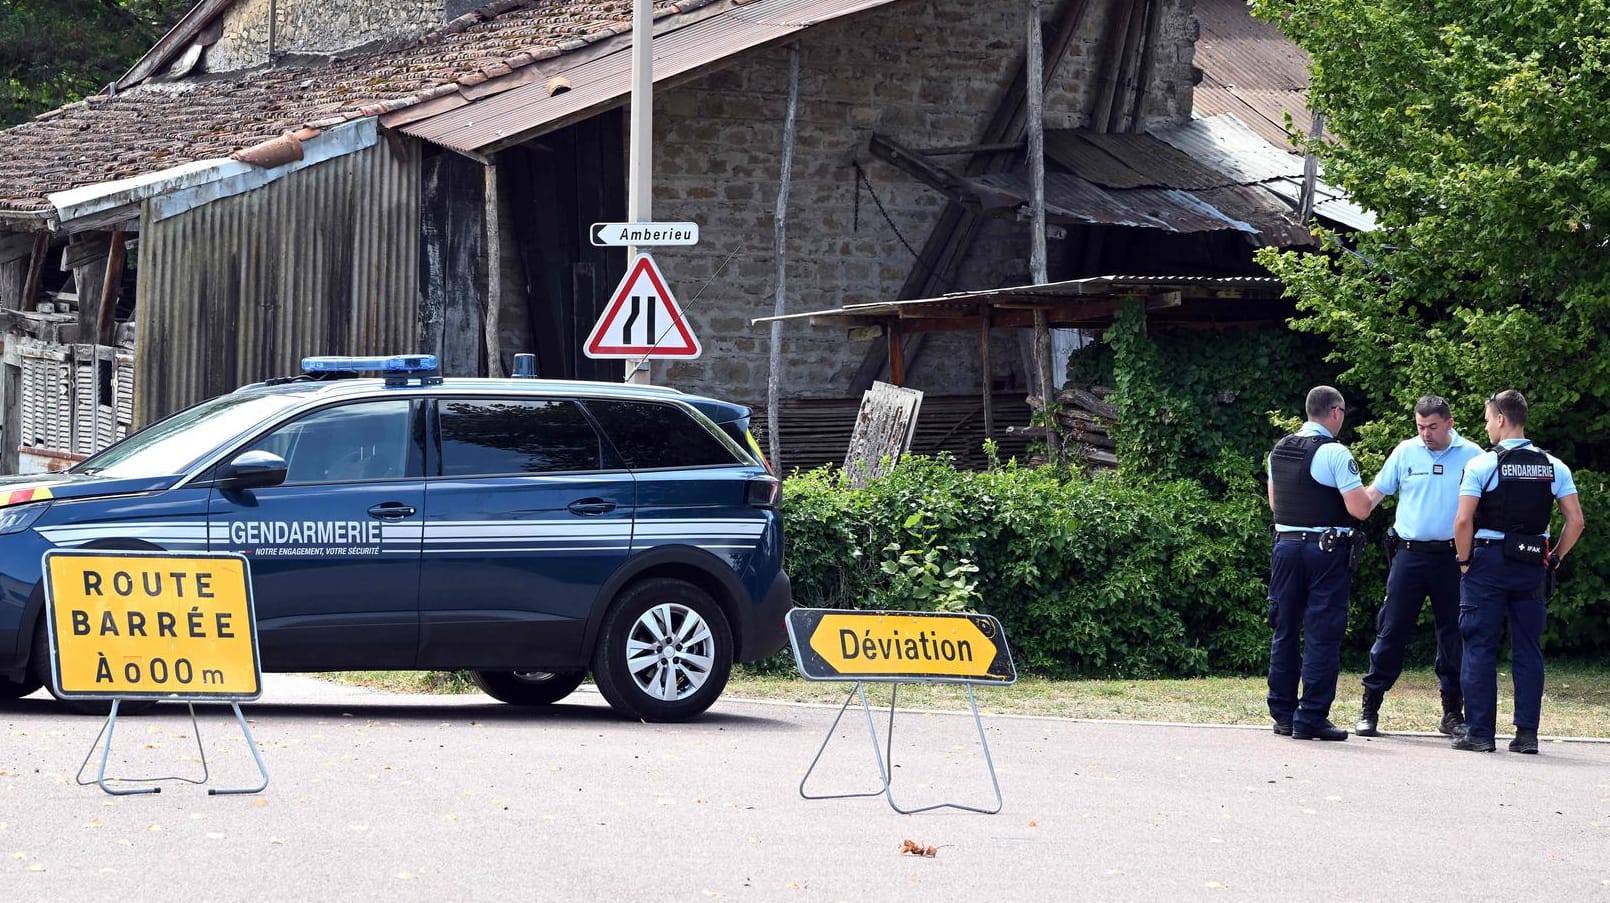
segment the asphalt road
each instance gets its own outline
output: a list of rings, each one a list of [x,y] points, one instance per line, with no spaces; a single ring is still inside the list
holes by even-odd
[[[244,706],[270,773],[270,787],[250,796],[207,796],[204,788],[253,785],[257,772],[227,705],[197,706],[211,774],[205,786],[164,780],[160,795],[113,797],[74,779],[102,721],[59,714],[42,696],[0,706],[0,897],[6,901],[175,900],[860,900],[1341,898],[1610,899],[1610,744],[1546,743],[1540,756],[1454,752],[1440,738],[1407,736],[1331,743],[1296,741],[1259,730],[987,716],[985,724],[1006,805],[996,816],[949,809],[903,816],[879,799],[802,800],[797,787],[835,713],[832,708],[724,701],[694,725],[651,725],[618,721],[589,688],[545,712],[524,711],[477,697],[401,697],[270,675],[263,700]],[[894,737],[895,797],[906,807],[949,800],[988,808],[995,799],[968,716],[901,712]],[[166,703],[153,715],[119,719],[109,776],[201,775],[185,707]],[[871,790],[879,783],[864,717],[841,728],[811,781],[814,792]],[[937,849],[931,858],[900,853],[905,840]]]

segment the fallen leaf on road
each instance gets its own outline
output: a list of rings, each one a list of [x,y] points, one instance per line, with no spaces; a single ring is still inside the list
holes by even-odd
[[[899,849],[902,855],[908,854],[921,857],[935,857],[937,854],[937,847],[930,845],[925,846],[906,838]]]

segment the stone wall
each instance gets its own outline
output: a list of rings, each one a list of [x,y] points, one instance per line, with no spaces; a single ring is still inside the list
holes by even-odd
[[[411,39],[443,24],[449,11],[443,0],[246,0],[231,7],[223,15],[221,36],[207,51],[203,63],[206,72],[222,72],[259,67],[268,63],[271,7],[276,18],[273,48],[276,54],[333,54],[381,41]]]
[[[1021,0],[914,0],[807,31],[801,41],[800,101],[787,220],[786,307],[792,313],[895,298],[944,203],[944,197],[868,153],[868,138],[876,130],[914,148],[967,145],[978,140],[1021,57],[1026,31]],[[654,220],[700,222],[702,243],[693,248],[657,248],[655,256],[701,339],[705,354],[697,361],[655,364],[654,381],[753,402],[765,399],[770,328],[749,321],[773,311],[773,231],[787,93],[788,49],[782,46],[748,55],[738,64],[655,96]],[[782,389],[784,396],[841,396],[874,340],[848,341],[843,328],[785,323]],[[1140,116],[1143,123],[1177,121],[1189,116],[1193,22],[1190,0],[1160,0],[1151,60],[1154,68]],[[1066,58],[1046,99],[1048,126],[1085,125],[1103,57],[1098,51],[1107,1],[1093,0],[1082,37]],[[1027,225],[992,221],[982,231],[951,290],[982,289],[1029,282]],[[932,392],[971,393],[979,385],[977,333],[931,333],[921,358],[908,369],[907,385]],[[995,331],[991,353],[993,376],[1024,378],[1016,331]]]

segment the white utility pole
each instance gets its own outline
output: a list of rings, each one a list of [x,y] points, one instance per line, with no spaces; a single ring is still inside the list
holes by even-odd
[[[1031,279],[1036,286],[1048,282],[1046,240],[1043,109],[1044,63],[1041,12],[1041,0],[1028,0],[1025,76],[1026,101],[1027,157],[1031,186],[1031,244],[1030,255]],[[1036,306],[1033,312],[1035,357],[1045,416],[1045,439],[1048,456],[1053,463],[1060,459],[1060,451],[1054,413],[1056,385],[1051,362],[1051,336],[1044,306]]]
[[[634,0],[633,12],[632,72],[629,155],[628,221],[633,223],[652,222],[652,176],[653,0]],[[628,382],[646,384],[652,382],[649,360],[627,360],[625,378]],[[636,246],[627,246],[628,266],[635,260],[639,250]]]

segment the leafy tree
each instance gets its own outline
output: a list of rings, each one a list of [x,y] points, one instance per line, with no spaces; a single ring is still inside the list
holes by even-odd
[[[1263,252],[1259,260],[1286,281],[1304,316],[1295,325],[1329,337],[1346,381],[1404,416],[1361,429],[1365,443],[1383,447],[1403,435],[1408,408],[1418,395],[1434,391],[1449,396],[1466,431],[1480,440],[1480,402],[1498,388],[1517,387],[1529,397],[1540,442],[1581,466],[1610,466],[1610,358],[1595,347],[1610,325],[1610,181],[1605,170],[1610,153],[1610,69],[1609,0],[1250,0],[1255,14],[1275,23],[1312,56],[1311,104],[1325,113],[1330,137],[1310,145],[1324,163],[1326,177],[1379,216],[1380,230],[1346,241],[1324,232],[1325,253]]]
[[[10,125],[96,92],[123,74],[193,4],[193,0],[7,0],[0,4],[0,127]]]

